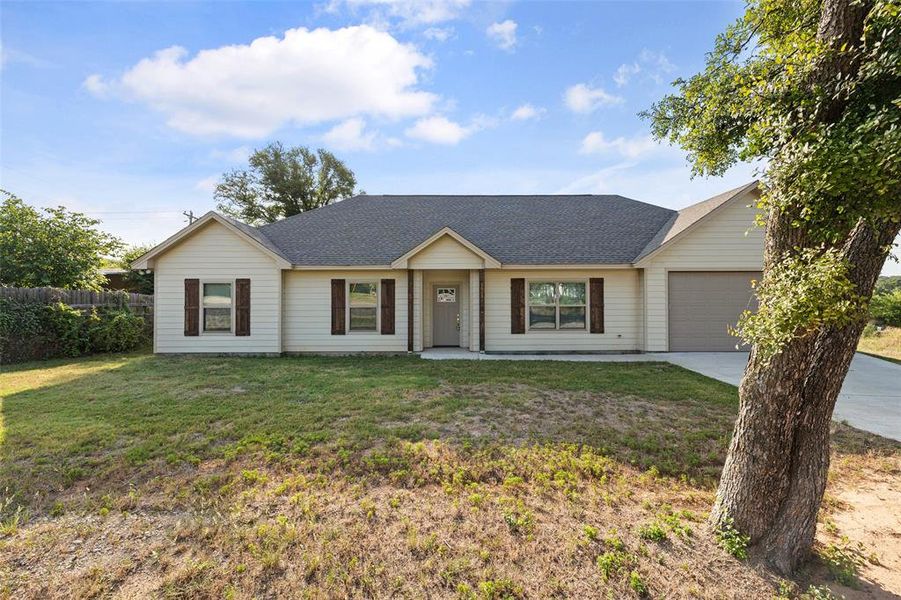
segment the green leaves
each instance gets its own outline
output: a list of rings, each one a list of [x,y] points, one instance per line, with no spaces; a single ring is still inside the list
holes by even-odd
[[[854,321],[863,314],[864,305],[848,275],[849,266],[835,249],[809,248],[785,257],[766,272],[763,281],[756,286],[759,308],[757,312],[744,311],[734,332],[746,343],[754,344],[759,357],[766,363],[777,354],[791,339],[803,337],[823,327],[839,327]]]
[[[219,209],[231,216],[249,224],[264,224],[320,207],[353,195],[356,184],[354,173],[330,152],[320,148],[314,152],[303,146],[286,148],[278,141],[253,153],[249,160],[250,169],[245,171],[237,170],[225,173],[214,194]]]
[[[71,212],[62,207],[44,209],[42,213],[8,192],[0,192],[6,197],[0,208],[0,282],[5,285],[20,287],[55,287],[71,289],[99,289],[105,278],[100,272],[104,256],[115,254],[122,246],[118,239],[94,228],[101,222],[79,213]]]

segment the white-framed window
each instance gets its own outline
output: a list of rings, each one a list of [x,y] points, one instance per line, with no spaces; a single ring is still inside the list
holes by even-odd
[[[439,303],[457,303],[457,298],[456,296],[457,292],[457,288],[453,287],[436,287],[436,301]]]
[[[347,294],[348,300],[348,313],[347,320],[349,332],[378,332],[379,286],[378,281],[349,281]]]
[[[585,281],[537,281],[529,281],[527,294],[528,304],[528,329],[533,330],[586,330],[587,318],[587,285]]]
[[[201,304],[203,331],[207,333],[228,333],[232,332],[233,310],[233,282],[202,282],[202,300]]]

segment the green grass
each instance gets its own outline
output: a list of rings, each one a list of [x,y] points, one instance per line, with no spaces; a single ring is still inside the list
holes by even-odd
[[[671,590],[701,588],[711,596],[726,596],[734,589],[761,590],[760,598],[773,597],[761,575],[739,561],[709,561],[710,555],[727,553],[702,529],[737,411],[737,389],[666,363],[576,363],[549,361],[425,361],[414,357],[194,358],[135,354],[20,365],[0,372],[0,586],[0,597],[108,597],[116,595],[154,597],[596,597],[667,596]],[[897,446],[838,424],[832,475],[861,478],[865,461],[895,472]]]
[[[67,485],[90,474],[97,483],[124,475],[139,476],[145,466],[156,462],[189,463],[251,449],[282,453],[301,453],[324,447],[356,454],[402,440],[443,438],[462,442],[537,441],[588,443],[640,467],[655,465],[666,473],[713,474],[718,467],[737,400],[735,389],[671,365],[659,363],[614,363],[425,361],[406,357],[222,358],[160,357],[142,354],[20,365],[0,373],[3,421],[0,427],[0,484],[28,495]],[[593,419],[573,418],[573,414],[594,415]]]

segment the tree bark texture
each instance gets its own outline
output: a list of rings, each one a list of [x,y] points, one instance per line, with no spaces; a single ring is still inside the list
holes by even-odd
[[[778,571],[790,574],[806,557],[814,539],[817,516],[825,488],[829,463],[829,439],[831,418],[836,401],[866,321],[864,316],[843,327],[824,327],[793,340],[767,364],[753,349],[739,389],[740,401],[739,414],[711,516],[716,526],[731,518],[736,528],[751,537],[752,550]],[[851,266],[849,276],[861,296],[869,298],[899,228],[899,222],[871,222],[861,219],[837,247]],[[817,37],[834,48],[859,45],[870,2],[855,3],[850,0],[823,0]],[[773,210],[768,217],[764,267],[765,273],[786,254],[811,244],[804,228],[793,225],[793,212]],[[811,85],[853,73],[859,66],[845,54],[827,56],[818,64]],[[823,123],[839,120],[847,100],[836,96],[825,103],[817,118]]]

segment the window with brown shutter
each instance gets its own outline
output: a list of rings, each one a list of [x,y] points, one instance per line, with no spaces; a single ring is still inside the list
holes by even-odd
[[[525,278],[511,278],[511,334],[521,334],[525,333]]]
[[[395,332],[395,279],[381,279],[381,334],[386,335],[393,335]]]
[[[251,299],[250,288],[250,279],[236,279],[235,284],[235,336],[250,336],[250,303]]]
[[[184,279],[184,336],[199,336],[200,295],[200,288],[198,279]]]
[[[345,279],[331,279],[331,335],[345,335],[346,331],[345,320],[345,311],[346,307],[345,294]]]
[[[592,278],[589,280],[590,324],[590,333],[604,333],[604,278]]]

